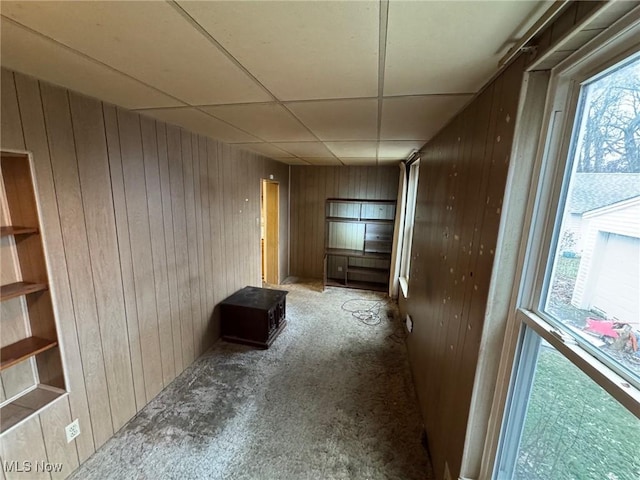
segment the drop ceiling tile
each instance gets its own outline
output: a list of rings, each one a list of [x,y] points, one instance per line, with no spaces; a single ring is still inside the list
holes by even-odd
[[[377,95],[377,83],[379,39],[379,2],[270,2],[248,1],[244,2],[178,2],[181,6],[244,66],[281,100],[368,97]]]
[[[412,152],[420,149],[425,143],[421,141],[381,141],[379,144],[378,160],[404,160],[408,158]]]
[[[333,156],[331,152],[320,142],[281,142],[279,143],[273,143],[273,145],[289,153],[302,158],[308,157],[317,158],[328,158]]]
[[[267,104],[252,104],[217,106],[201,107],[201,109],[246,131],[268,142],[305,141],[312,141],[316,138],[283,107],[275,103]]]
[[[190,104],[234,103],[271,100],[267,93],[198,31],[167,2],[2,2],[2,14],[72,48],[111,66]],[[107,85],[106,80],[95,79]]]
[[[175,108],[173,109],[159,109],[139,111],[137,112],[152,117],[165,122],[183,127],[193,132],[202,134],[229,143],[241,143],[258,142],[259,140],[209,115],[194,108]]]
[[[376,158],[377,146],[377,141],[369,141],[367,142],[359,141],[357,142],[325,142],[325,145],[334,153],[336,157],[369,157]]]
[[[382,118],[380,140],[428,140],[442,128],[470,99],[471,95],[431,95],[429,96],[417,96],[390,98],[383,98]]]
[[[127,108],[180,106],[180,102],[139,82],[100,64],[34,32],[28,30],[3,17],[1,17],[1,49],[0,54],[2,66],[76,91]],[[6,8],[3,2],[2,9]]]
[[[348,100],[331,100],[307,102],[293,102],[285,104],[319,139],[327,141],[358,140],[377,140],[377,126],[378,104],[377,99],[352,99]]]
[[[542,2],[524,1],[463,1],[389,2],[387,41],[384,82],[384,95],[403,95],[445,93],[474,93],[498,70],[498,61],[524,30],[542,14]]]
[[[250,150],[270,158],[290,158],[294,156],[287,152],[268,143],[238,143],[234,145],[247,150]]]
[[[312,157],[306,157],[302,159],[306,161],[310,164],[317,166],[340,166],[344,165],[337,159],[332,157],[318,157],[320,158]]]

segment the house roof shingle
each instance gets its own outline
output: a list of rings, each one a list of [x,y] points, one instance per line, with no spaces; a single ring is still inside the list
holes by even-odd
[[[640,173],[575,173],[572,178],[572,183],[568,201],[568,211],[571,213],[579,214],[609,205],[640,195]]]

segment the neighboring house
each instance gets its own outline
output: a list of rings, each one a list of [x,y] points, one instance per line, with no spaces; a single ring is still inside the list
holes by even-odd
[[[574,244],[563,249],[582,254],[585,247],[584,241],[587,236],[583,219],[585,214],[594,210],[626,200],[640,195],[640,174],[636,173],[575,173],[572,178],[566,214],[564,221],[564,235],[568,239],[571,233]]]
[[[640,195],[585,212],[581,214],[582,244],[582,255],[571,304],[578,308],[588,310],[593,309],[603,312],[607,318],[613,318],[631,324],[635,329],[640,329]],[[640,183],[640,176],[635,174],[636,183]]]

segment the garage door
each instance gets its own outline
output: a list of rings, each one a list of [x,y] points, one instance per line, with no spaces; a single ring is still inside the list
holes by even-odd
[[[621,235],[609,234],[607,242],[600,251],[602,255],[599,274],[596,280],[596,284],[591,304],[598,309],[606,313],[609,318],[613,317],[637,326],[640,318],[640,239]]]

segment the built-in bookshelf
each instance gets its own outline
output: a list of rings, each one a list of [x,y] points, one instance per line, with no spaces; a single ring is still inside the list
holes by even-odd
[[[40,410],[65,393],[65,384],[53,308],[49,288],[49,284],[29,155],[2,152],[0,167],[1,176],[0,241],[2,264],[0,294],[0,318],[2,334],[0,346],[0,435]]]
[[[395,201],[383,200],[368,200],[331,198],[326,200],[324,270],[324,285],[387,291],[389,279],[395,217]]]

